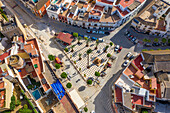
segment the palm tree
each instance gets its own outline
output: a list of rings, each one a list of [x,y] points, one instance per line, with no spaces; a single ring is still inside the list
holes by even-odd
[[[86,47],[90,46],[88,45],[91,40],[88,38],[86,41]]]
[[[89,54],[93,51],[90,49],[89,48],[86,52],[88,56],[88,59],[87,68],[90,68],[89,63]]]
[[[104,50],[104,52],[107,52],[107,49],[110,47],[107,45]]]
[[[97,49],[99,44],[99,40],[97,39],[96,41],[96,45],[95,49]]]
[[[82,54],[80,52],[79,54],[79,60],[81,60],[81,58]]]
[[[75,51],[72,49],[76,46],[75,45],[71,45],[71,50],[72,48],[71,52]]]
[[[78,43],[76,44],[80,44],[80,40],[83,38],[80,36],[78,38]]]

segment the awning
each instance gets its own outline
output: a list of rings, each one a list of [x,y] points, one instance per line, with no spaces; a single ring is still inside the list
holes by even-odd
[[[71,98],[74,103],[78,108],[78,109],[82,107],[82,105],[83,107],[85,103],[84,102],[75,89],[69,92],[69,93],[71,97]]]

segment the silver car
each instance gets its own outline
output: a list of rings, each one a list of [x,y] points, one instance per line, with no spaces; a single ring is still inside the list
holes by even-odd
[[[126,60],[123,64],[124,68],[125,67],[128,65],[129,61],[130,60]]]
[[[116,45],[114,50],[115,50],[116,53],[120,47],[119,45]]]

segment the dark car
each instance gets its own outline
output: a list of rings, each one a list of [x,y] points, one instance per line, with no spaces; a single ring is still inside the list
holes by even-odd
[[[134,36],[130,36],[128,39],[128,40],[132,40]]]
[[[119,51],[120,53],[123,47],[121,46],[118,50],[117,52],[119,53]]]
[[[65,30],[64,30],[61,32],[68,33],[70,34],[70,32]]]
[[[110,32],[105,32],[106,35],[110,35]]]
[[[131,41],[134,42],[135,42],[136,38],[137,37],[133,37]]]
[[[133,55],[129,57],[129,61],[130,60],[134,59],[134,55]]]
[[[161,46],[167,46],[167,44],[165,43],[161,43]]]
[[[144,46],[149,47],[153,46],[152,45],[151,43],[145,43]]]
[[[127,31],[126,30],[125,35],[127,35],[131,32]]]
[[[153,43],[152,46],[160,46],[160,44],[158,43]]]
[[[90,30],[85,31],[88,33],[92,33],[92,31]]]

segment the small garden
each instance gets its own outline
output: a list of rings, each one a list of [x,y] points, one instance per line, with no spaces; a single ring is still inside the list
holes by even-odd
[[[35,89],[41,86],[41,83],[40,82],[36,82],[36,80],[32,78],[29,76],[28,77],[28,78],[31,82],[32,83],[27,86],[28,89]]]

